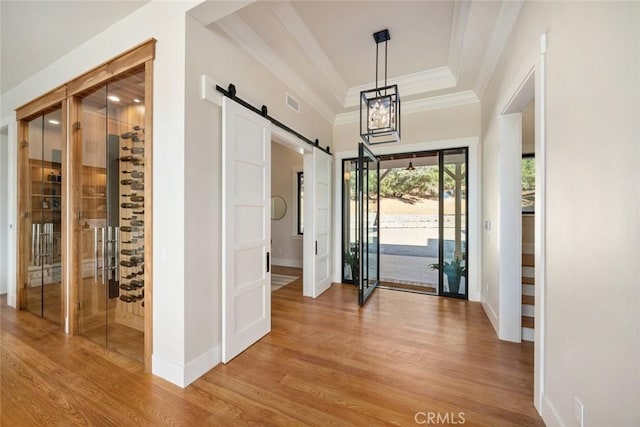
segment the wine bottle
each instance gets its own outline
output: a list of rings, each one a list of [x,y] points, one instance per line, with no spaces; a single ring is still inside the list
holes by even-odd
[[[131,153],[134,154],[139,154],[143,155],[144,153],[144,148],[142,147],[132,147],[131,149]]]
[[[134,185],[141,184],[141,182],[137,180],[131,179],[124,179],[119,182],[123,185],[131,185],[133,189],[133,187]]]
[[[142,159],[138,157],[132,156],[124,156],[120,158],[121,161],[128,162],[140,162]]]
[[[143,207],[143,205],[132,203],[124,202],[126,203],[121,203],[121,207],[127,209],[137,209]]]
[[[144,196],[132,195],[130,199],[133,202],[144,202]]]
[[[131,224],[131,226],[141,227],[144,226],[144,221],[142,220],[132,220],[130,224]]]
[[[138,181],[131,184],[131,188],[134,190],[138,190],[140,191],[144,190],[144,184]]]
[[[144,178],[144,172],[137,171],[133,171],[131,174],[131,177],[134,178]]]
[[[140,264],[142,264],[144,261],[144,257],[136,256],[131,256],[129,260],[137,265]]]

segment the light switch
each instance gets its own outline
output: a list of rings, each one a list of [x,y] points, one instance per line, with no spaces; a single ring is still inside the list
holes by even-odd
[[[484,228],[487,230],[491,230],[491,222],[488,220],[484,222]]]

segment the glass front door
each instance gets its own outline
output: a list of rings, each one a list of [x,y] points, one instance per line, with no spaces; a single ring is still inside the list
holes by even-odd
[[[440,294],[462,298],[468,298],[467,273],[467,149],[462,149],[443,150],[440,158],[442,173],[440,179],[440,233],[441,237],[440,242]]]
[[[144,188],[145,184],[144,165],[145,161],[144,130],[145,115],[144,102],[144,71],[140,70],[96,89],[76,99],[81,124],[82,165],[80,175],[81,203],[80,266],[78,327],[81,334],[106,347],[138,360],[144,361]]]
[[[467,298],[467,148],[450,149],[378,156],[379,162],[375,197],[359,198],[360,172],[367,173],[365,153],[363,160],[363,168],[359,167],[360,159],[347,159],[343,161],[343,249],[342,260],[343,282],[360,284],[360,265],[361,241],[369,239],[365,251],[372,247],[371,242],[375,240],[379,249],[378,282],[382,287],[420,293]],[[367,213],[376,220],[367,227],[360,227],[368,220],[359,218]],[[369,202],[378,212],[372,216],[370,210],[359,208]],[[373,185],[372,174],[365,185]]]
[[[28,263],[22,264],[27,271],[23,273],[27,280],[24,299],[24,309],[61,325],[62,305],[61,281],[62,277],[61,263],[62,247],[62,132],[61,128],[62,116],[61,108],[59,108],[30,120],[26,125],[26,135],[29,156],[27,169],[29,201],[27,218],[31,218],[26,233],[21,238],[26,240],[22,246],[27,253],[21,254]]]
[[[357,197],[356,214],[358,221],[357,245],[359,254],[358,297],[359,305],[364,305],[379,284],[379,172],[379,159],[361,142],[359,148],[359,155],[357,171]]]

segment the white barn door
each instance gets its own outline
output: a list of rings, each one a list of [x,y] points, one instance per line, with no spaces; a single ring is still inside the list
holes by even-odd
[[[223,206],[222,231],[222,361],[226,363],[271,331],[271,297],[270,286],[271,278],[269,260],[271,235],[270,220],[271,124],[263,118],[225,97],[223,103],[222,184],[222,200]]]
[[[331,182],[331,156],[320,150],[314,148],[313,152],[304,156],[305,168],[305,218],[312,218],[309,228],[305,223],[304,245],[303,295],[315,298],[328,289],[331,284],[331,235],[332,231],[331,222],[332,205]]]

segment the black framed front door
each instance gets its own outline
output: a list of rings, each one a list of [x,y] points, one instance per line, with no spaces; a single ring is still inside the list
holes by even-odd
[[[358,302],[360,306],[365,304],[379,284],[379,259],[380,255],[379,238],[379,195],[380,161],[364,144],[360,142],[357,172],[357,195],[356,214],[358,223],[357,230],[357,243],[359,263],[358,286]]]

